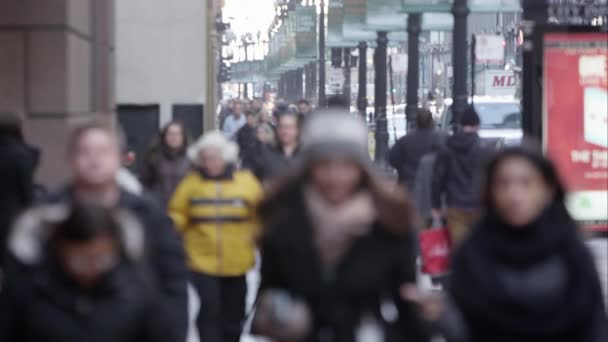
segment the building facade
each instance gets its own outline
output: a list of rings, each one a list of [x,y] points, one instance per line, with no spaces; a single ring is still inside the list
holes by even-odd
[[[116,34],[117,56],[116,92],[118,119],[126,133],[129,147],[140,159],[154,139],[159,127],[174,118],[186,122],[191,136],[197,136],[202,132],[204,105],[206,93],[206,45],[207,5],[206,0],[130,0],[116,2]]]
[[[114,108],[114,1],[70,0],[1,0],[0,5],[0,114],[16,114],[21,117],[28,142],[40,148],[42,155],[41,163],[36,176],[38,182],[48,186],[56,186],[65,181],[67,172],[64,160],[65,139],[70,126],[73,122],[90,117],[96,113],[110,116]]]

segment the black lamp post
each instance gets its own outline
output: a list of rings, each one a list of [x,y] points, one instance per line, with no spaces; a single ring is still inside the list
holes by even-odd
[[[319,72],[318,76],[319,78],[318,101],[318,107],[323,109],[326,105],[326,95],[325,91],[326,77],[325,67],[326,69],[325,54],[325,0],[320,0],[319,30],[319,47],[318,51],[319,57]]]
[[[459,123],[462,116],[465,111],[468,104],[467,85],[467,53],[468,49],[467,40],[467,17],[470,12],[467,0],[454,0],[452,11],[454,18],[453,43],[453,74],[454,78],[453,91],[453,115],[455,123]]]
[[[420,69],[419,64],[420,55],[419,50],[419,37],[421,30],[421,13],[409,13],[407,22],[408,42],[408,61],[407,84],[407,95],[406,118],[409,127],[413,127],[416,119],[418,104],[419,74]]]
[[[366,118],[367,102],[367,43],[363,41],[359,42],[358,49],[359,56],[358,75],[358,95],[357,106],[360,116],[364,119]]]
[[[375,138],[376,142],[375,151],[375,161],[383,166],[386,162],[388,154],[388,143],[389,137],[388,132],[386,112],[387,98],[387,55],[388,35],[386,31],[379,31],[377,34],[377,45],[374,58],[375,74],[375,113],[376,119]]]

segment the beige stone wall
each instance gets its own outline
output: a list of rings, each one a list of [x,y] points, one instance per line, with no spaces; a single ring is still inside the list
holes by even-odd
[[[0,0],[0,113],[18,113],[23,119],[28,141],[42,150],[42,160],[37,175],[38,181],[50,186],[57,186],[67,179],[63,150],[66,135],[71,122],[96,113],[111,113],[114,109],[114,11],[112,0],[97,1],[87,0]]]

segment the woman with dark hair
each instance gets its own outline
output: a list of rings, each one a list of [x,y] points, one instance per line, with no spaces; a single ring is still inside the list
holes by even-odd
[[[20,120],[16,115],[8,114],[0,114],[0,234],[0,258],[4,257],[6,242],[6,236],[11,225],[16,216],[32,202],[34,195],[34,188],[33,179],[35,170],[38,163],[39,155],[38,151],[24,142]]]
[[[261,286],[254,326],[255,332],[280,341],[427,341],[428,336],[420,324],[415,305],[399,298],[399,290],[402,285],[416,282],[414,242],[412,232],[413,210],[404,193],[394,191],[374,175],[368,153],[366,127],[360,120],[345,113],[327,112],[311,117],[302,132],[301,159],[291,172],[283,176],[261,205],[259,212],[266,229],[261,241],[262,255]]]
[[[146,156],[141,174],[141,179],[146,191],[150,192],[158,197],[163,208],[166,208],[170,199],[178,185],[185,176],[191,170],[191,164],[186,154],[188,143],[188,138],[183,123],[176,121],[171,121],[160,131],[159,142]]]
[[[489,164],[484,194],[485,212],[482,219],[454,256],[450,281],[450,293],[464,323],[466,342],[508,342],[512,341],[525,342],[559,341],[570,342],[599,342],[608,340],[608,326],[600,284],[593,259],[581,238],[576,225],[564,205],[565,191],[552,164],[540,154],[525,148],[517,148],[504,151]]]
[[[24,266],[20,272],[7,274],[0,296],[0,341],[23,342],[46,341],[50,342],[111,341],[115,342],[158,341],[172,341],[166,333],[171,331],[171,327],[167,327],[161,307],[157,302],[160,297],[153,289],[144,270],[144,233],[137,220],[128,213],[111,210],[92,204],[79,203],[70,205],[44,206],[31,209],[18,219],[9,240],[9,249],[15,259]]]

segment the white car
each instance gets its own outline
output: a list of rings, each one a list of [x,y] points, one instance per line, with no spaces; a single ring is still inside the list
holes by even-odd
[[[519,100],[512,97],[485,97],[477,96],[473,98],[473,104],[477,112],[480,117],[481,123],[479,134],[481,138],[490,142],[495,142],[503,146],[515,146],[521,144],[523,137],[521,104]],[[445,110],[439,122],[441,129],[448,131],[452,131],[454,126],[452,108],[452,99],[445,99]]]

